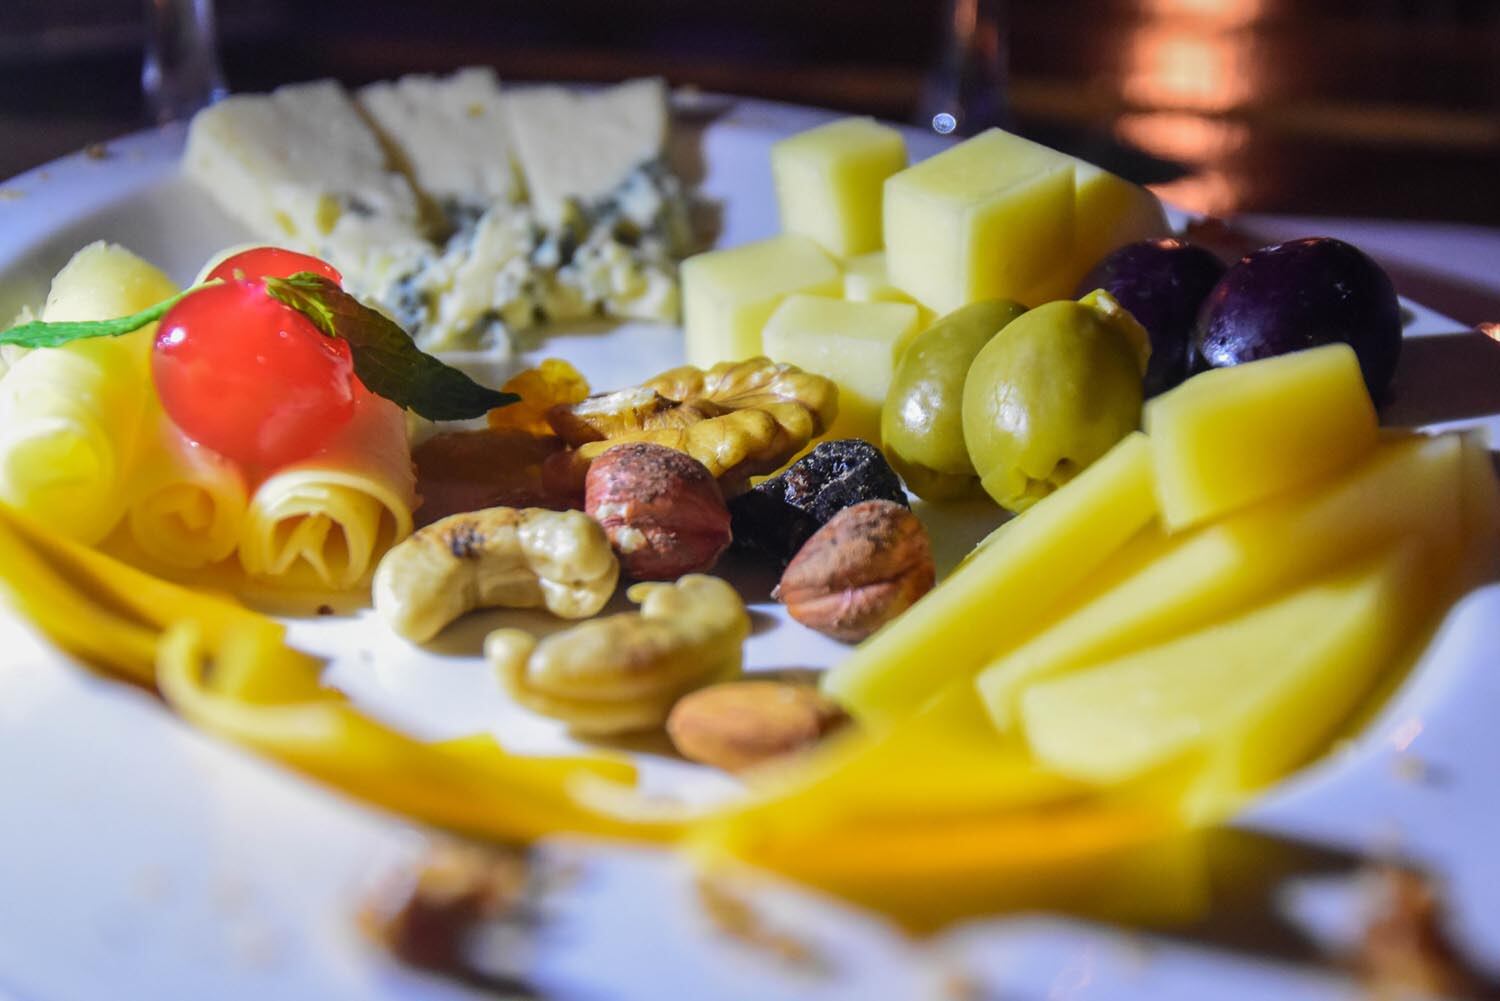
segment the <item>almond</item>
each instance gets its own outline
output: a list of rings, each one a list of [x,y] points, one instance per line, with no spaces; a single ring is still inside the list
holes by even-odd
[[[672,709],[665,727],[677,751],[690,760],[735,772],[808,747],[846,720],[841,709],[812,686],[773,680],[747,680],[712,685],[682,697]]]

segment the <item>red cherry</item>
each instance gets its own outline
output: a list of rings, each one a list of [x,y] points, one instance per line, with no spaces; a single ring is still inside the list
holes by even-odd
[[[356,384],[348,343],[325,336],[304,315],[269,296],[259,281],[232,281],[195,292],[174,305],[158,324],[153,355],[153,377],[165,411],[188,437],[257,471],[273,469],[311,454],[353,415]]]
[[[206,280],[221,279],[227,281],[275,277],[287,277],[300,272],[311,272],[324,276],[340,286],[342,282],[341,273],[331,265],[316,257],[276,247],[258,247],[236,253],[223,260],[206,276]]]

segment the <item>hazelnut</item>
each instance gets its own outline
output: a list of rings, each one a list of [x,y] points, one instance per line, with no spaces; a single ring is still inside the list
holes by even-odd
[[[935,570],[928,537],[919,520],[905,506],[886,500],[870,500],[843,509],[812,535],[791,561],[773,594],[793,618],[812,629],[845,642],[859,642],[905,610],[935,585]]]
[[[746,680],[713,685],[688,694],[674,705],[665,727],[677,751],[690,760],[732,771],[737,771],[813,745],[847,718],[838,706],[810,685],[770,680]]]
[[[685,453],[653,443],[633,442],[610,448],[591,464],[585,483],[585,511],[602,525],[627,575],[638,580],[670,580],[711,569],[731,541],[730,516],[718,484],[705,466]]]

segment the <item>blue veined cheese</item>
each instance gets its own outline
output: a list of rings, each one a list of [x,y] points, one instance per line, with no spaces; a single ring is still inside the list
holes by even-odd
[[[392,166],[380,142],[340,85],[331,80],[282,87],[266,95],[235,95],[196,114],[190,127],[183,165],[187,174],[210,192],[225,210],[251,228],[261,238],[321,253],[329,244],[421,239],[424,228],[418,200],[408,180]]]
[[[455,233],[443,248],[433,246],[369,294],[428,350],[507,347],[507,335],[536,324],[536,296],[523,279],[533,271],[529,259],[536,239],[530,214],[524,209],[501,203],[483,214],[471,225]]]
[[[464,216],[478,216],[494,205],[519,201],[524,196],[513,159],[500,83],[489,68],[470,67],[443,78],[414,74],[395,81],[370,84],[356,93],[358,105],[405,168],[418,190],[442,210],[451,226],[462,222]]]
[[[192,129],[202,137],[192,171],[230,210],[253,222],[262,238],[319,254],[343,271],[346,288],[387,312],[426,349],[508,348],[510,335],[548,323],[602,316],[676,321],[679,311],[677,263],[694,248],[689,196],[661,156],[666,132],[665,90],[659,80],[636,81],[584,94],[548,87],[502,93],[488,70],[465,70],[446,78],[412,77],[363,89],[357,100],[373,131],[336,83],[306,85],[243,101],[244,107],[229,117],[202,111]],[[323,113],[340,123],[332,132],[348,149],[334,150],[334,160],[408,170],[411,181],[395,196],[364,202],[355,183],[348,192],[294,158],[256,147],[281,125],[302,130],[306,148],[322,149],[323,139],[312,136]],[[306,176],[302,189],[321,192],[333,222],[327,233],[319,223],[285,230],[266,190],[236,205],[239,192],[267,176],[271,187],[292,176]],[[216,156],[244,176],[234,184],[222,183]],[[527,170],[525,186],[518,180],[510,150]]]

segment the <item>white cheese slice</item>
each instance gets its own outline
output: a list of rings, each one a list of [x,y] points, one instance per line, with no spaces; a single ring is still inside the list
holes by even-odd
[[[665,83],[658,78],[634,80],[596,91],[582,92],[556,86],[542,86],[507,91],[506,109],[517,156],[532,205],[543,225],[557,225],[565,216],[567,199],[588,207],[610,196],[641,164],[661,157],[669,128]]]
[[[347,243],[366,232],[370,241],[420,236],[422,229],[418,200],[407,179],[392,167],[383,146],[341,86],[332,80],[285,86],[267,95],[236,95],[198,113],[191,124],[184,160],[185,172],[209,191],[227,212],[244,222],[262,238],[318,251],[331,242]]]
[[[470,67],[445,78],[414,74],[392,82],[373,83],[358,91],[356,101],[420,191],[441,207],[474,206],[482,210],[494,203],[518,201],[521,193],[515,170],[499,81],[489,68]]]

